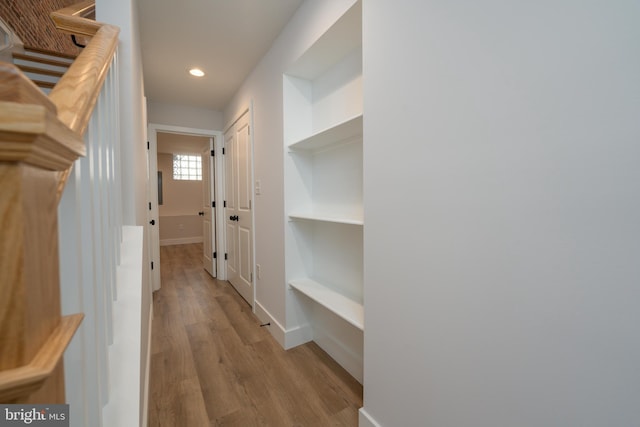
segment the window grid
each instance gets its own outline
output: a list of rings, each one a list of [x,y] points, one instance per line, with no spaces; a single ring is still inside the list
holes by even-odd
[[[202,171],[201,156],[197,155],[179,154],[174,154],[173,159],[173,180],[202,180]]]

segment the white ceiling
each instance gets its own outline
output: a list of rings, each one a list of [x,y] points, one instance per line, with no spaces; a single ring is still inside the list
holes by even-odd
[[[303,0],[138,0],[142,55],[146,96],[151,101],[222,110],[250,72],[266,52]],[[200,67],[207,74],[201,78],[192,77],[187,72],[190,67]]]

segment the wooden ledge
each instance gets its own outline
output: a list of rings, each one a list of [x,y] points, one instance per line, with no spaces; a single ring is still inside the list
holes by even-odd
[[[63,353],[74,335],[84,316],[82,313],[62,317],[59,325],[52,333],[29,365],[0,372],[0,402],[10,402],[32,393],[39,389],[49,377],[62,359]]]

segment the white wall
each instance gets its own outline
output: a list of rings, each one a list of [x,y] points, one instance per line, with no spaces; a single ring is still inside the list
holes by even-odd
[[[450,426],[589,427],[640,425],[640,309],[640,54],[640,3],[631,1],[599,2],[560,0],[549,2],[389,1],[367,0],[364,9],[365,390],[363,425],[398,426]]]
[[[133,0],[97,0],[96,5],[97,20],[120,26],[120,42],[118,48],[119,61],[120,97],[120,119],[122,146],[122,163],[121,167],[123,178],[123,219],[125,224],[134,225],[144,225],[146,218],[146,153],[146,127],[144,119],[144,100],[141,56],[138,32],[137,9]]]
[[[284,71],[340,16],[353,4],[355,0],[307,0],[302,5],[258,65],[250,75],[224,111],[224,126],[228,126],[253,102],[254,125],[252,131],[254,139],[254,155],[255,179],[261,181],[261,195],[255,197],[255,223],[256,253],[255,262],[261,265],[261,277],[256,284],[256,304],[267,312],[281,325],[286,328],[284,256],[284,207],[282,85]]]
[[[220,111],[180,105],[163,103],[150,100],[148,103],[148,114],[149,122],[166,125],[185,127],[199,129],[207,129],[222,130],[223,124],[223,115]]]

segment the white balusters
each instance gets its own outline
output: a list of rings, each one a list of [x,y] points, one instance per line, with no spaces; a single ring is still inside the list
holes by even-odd
[[[80,329],[65,355],[65,375],[67,402],[71,404],[71,426],[102,426],[102,408],[109,400],[109,365],[108,349],[113,340],[113,302],[117,296],[117,267],[120,263],[120,246],[122,239],[122,230],[119,121],[118,116],[118,83],[116,57],[114,59],[84,138],[87,148],[86,157],[77,160],[64,192],[59,208],[59,231],[63,314],[83,312],[85,317]]]

